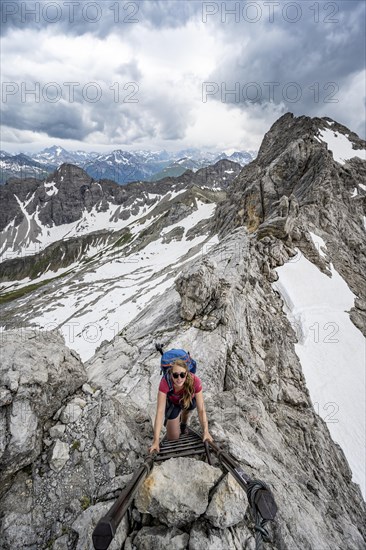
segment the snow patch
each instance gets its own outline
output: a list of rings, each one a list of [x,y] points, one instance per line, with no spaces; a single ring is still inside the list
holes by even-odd
[[[365,459],[366,433],[365,418],[366,414],[365,403],[365,340],[362,334],[351,321],[348,312],[353,307],[355,296],[331,264],[331,278],[324,274],[300,253],[296,262],[292,261],[276,269],[280,279],[272,286],[280,292],[285,302],[285,312],[297,331],[300,340],[295,346],[296,352],[300,360],[314,407],[317,412],[327,424],[333,439],[340,444],[352,470],[354,479],[360,486],[364,496],[366,495]],[[314,235],[315,241],[323,246],[321,238]]]
[[[102,264],[97,265],[83,274],[79,271],[77,290],[75,290],[75,280],[49,292],[49,306],[43,308],[36,317],[32,318],[32,322],[42,329],[59,328],[64,335],[67,345],[78,352],[84,361],[89,359],[103,340],[110,340],[138,315],[153,298],[160,295],[173,286],[175,278],[184,264],[205,255],[218,240],[217,234],[209,239],[207,235],[199,235],[189,241],[184,238],[164,244],[162,236],[147,245],[144,249],[129,255],[122,249],[110,248],[104,255]],[[187,230],[212,214],[216,205],[198,201],[198,210],[178,223]]]
[[[5,230],[1,233],[1,239],[4,244],[0,253],[4,259],[11,259],[23,256],[29,256],[40,252],[52,243],[63,240],[103,230],[118,231],[132,224],[155,208],[155,204],[149,206],[147,209],[140,206],[136,215],[131,215],[125,220],[118,218],[122,207],[109,202],[109,208],[103,212],[99,212],[94,205],[90,212],[84,210],[82,218],[74,222],[61,225],[48,227],[43,225],[39,218],[39,208],[34,214],[28,214],[26,207],[33,200],[34,194],[27,201],[23,202],[15,195],[17,201],[24,215],[21,232],[25,236],[20,237],[18,229],[11,228],[9,224]],[[135,201],[131,206],[132,209],[136,203]]]
[[[352,148],[352,143],[347,136],[328,129],[326,129],[319,132],[322,141],[326,143],[329,151],[333,153],[334,160],[343,165],[348,160],[354,157],[357,157],[363,160],[366,160],[366,149],[356,149],[358,150]]]
[[[50,182],[45,182],[44,185],[45,191],[48,196],[52,196],[57,194],[58,193],[58,189],[56,186],[56,182],[52,181]]]
[[[309,231],[310,235],[317,250],[320,256],[324,257],[325,259],[326,255],[323,251],[324,250],[326,250],[326,245],[323,239],[319,236]]]
[[[195,226],[201,220],[210,218],[213,214],[216,208],[216,204],[210,203],[204,203],[201,201],[197,201],[197,210],[183,220],[171,225],[166,227],[162,229],[161,234],[164,235],[168,233],[177,227],[184,227],[184,233],[189,229]]]

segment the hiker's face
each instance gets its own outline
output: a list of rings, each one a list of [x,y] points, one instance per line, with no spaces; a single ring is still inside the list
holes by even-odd
[[[185,369],[178,367],[174,366],[172,370],[172,375],[173,381],[175,385],[180,387],[183,386],[184,382],[185,382],[187,373]]]

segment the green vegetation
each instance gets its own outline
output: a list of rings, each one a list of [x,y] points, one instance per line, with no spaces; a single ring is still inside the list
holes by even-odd
[[[72,443],[71,448],[73,450],[79,450],[80,448],[80,441],[78,440],[76,440]]]
[[[48,247],[38,255],[35,256],[31,264],[30,271],[26,274],[32,279],[34,279],[41,274],[44,273],[48,266],[50,266],[54,269],[57,268],[62,267],[64,262],[61,260],[62,252],[64,252],[63,246],[60,248],[59,242],[54,245],[51,245]]]
[[[132,235],[130,231],[128,230],[120,237],[113,243],[113,248],[117,247],[121,247],[126,245],[132,238]]]
[[[26,294],[30,293],[39,288],[43,286],[52,280],[53,279],[49,279],[49,280],[38,283],[32,284],[22,288],[5,294],[1,296],[0,297],[0,305],[11,301],[20,298]]]
[[[44,548],[47,549],[52,549],[54,544],[56,540],[56,539],[54,536],[53,538],[49,539]]]
[[[83,510],[85,510],[91,505],[91,501],[89,497],[85,496],[82,496],[80,500],[80,503]]]
[[[66,276],[71,272],[69,271],[55,277],[36,283],[31,284],[19,289],[3,294],[0,298],[0,305],[7,303],[22,297],[25,295],[30,293],[50,283],[51,282]]]

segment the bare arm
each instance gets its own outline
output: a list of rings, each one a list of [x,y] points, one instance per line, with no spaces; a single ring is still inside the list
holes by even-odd
[[[205,439],[212,440],[212,438],[209,432],[208,428],[208,424],[207,417],[205,409],[203,395],[202,391],[196,393],[196,401],[199,418],[203,433],[203,441],[207,440]]]
[[[158,394],[157,407],[154,425],[154,435],[153,444],[149,451],[151,452],[155,450],[159,451],[159,443],[160,433],[162,428],[164,415],[165,413],[166,401],[167,397],[165,393],[159,391]]]

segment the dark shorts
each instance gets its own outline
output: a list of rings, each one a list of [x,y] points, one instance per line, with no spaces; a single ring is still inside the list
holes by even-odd
[[[183,410],[181,406],[173,403],[167,398],[166,404],[165,415],[165,425],[167,421],[168,420],[172,420],[178,417],[182,410]],[[183,409],[186,410],[192,410],[196,408],[196,399],[194,396],[188,409]]]

